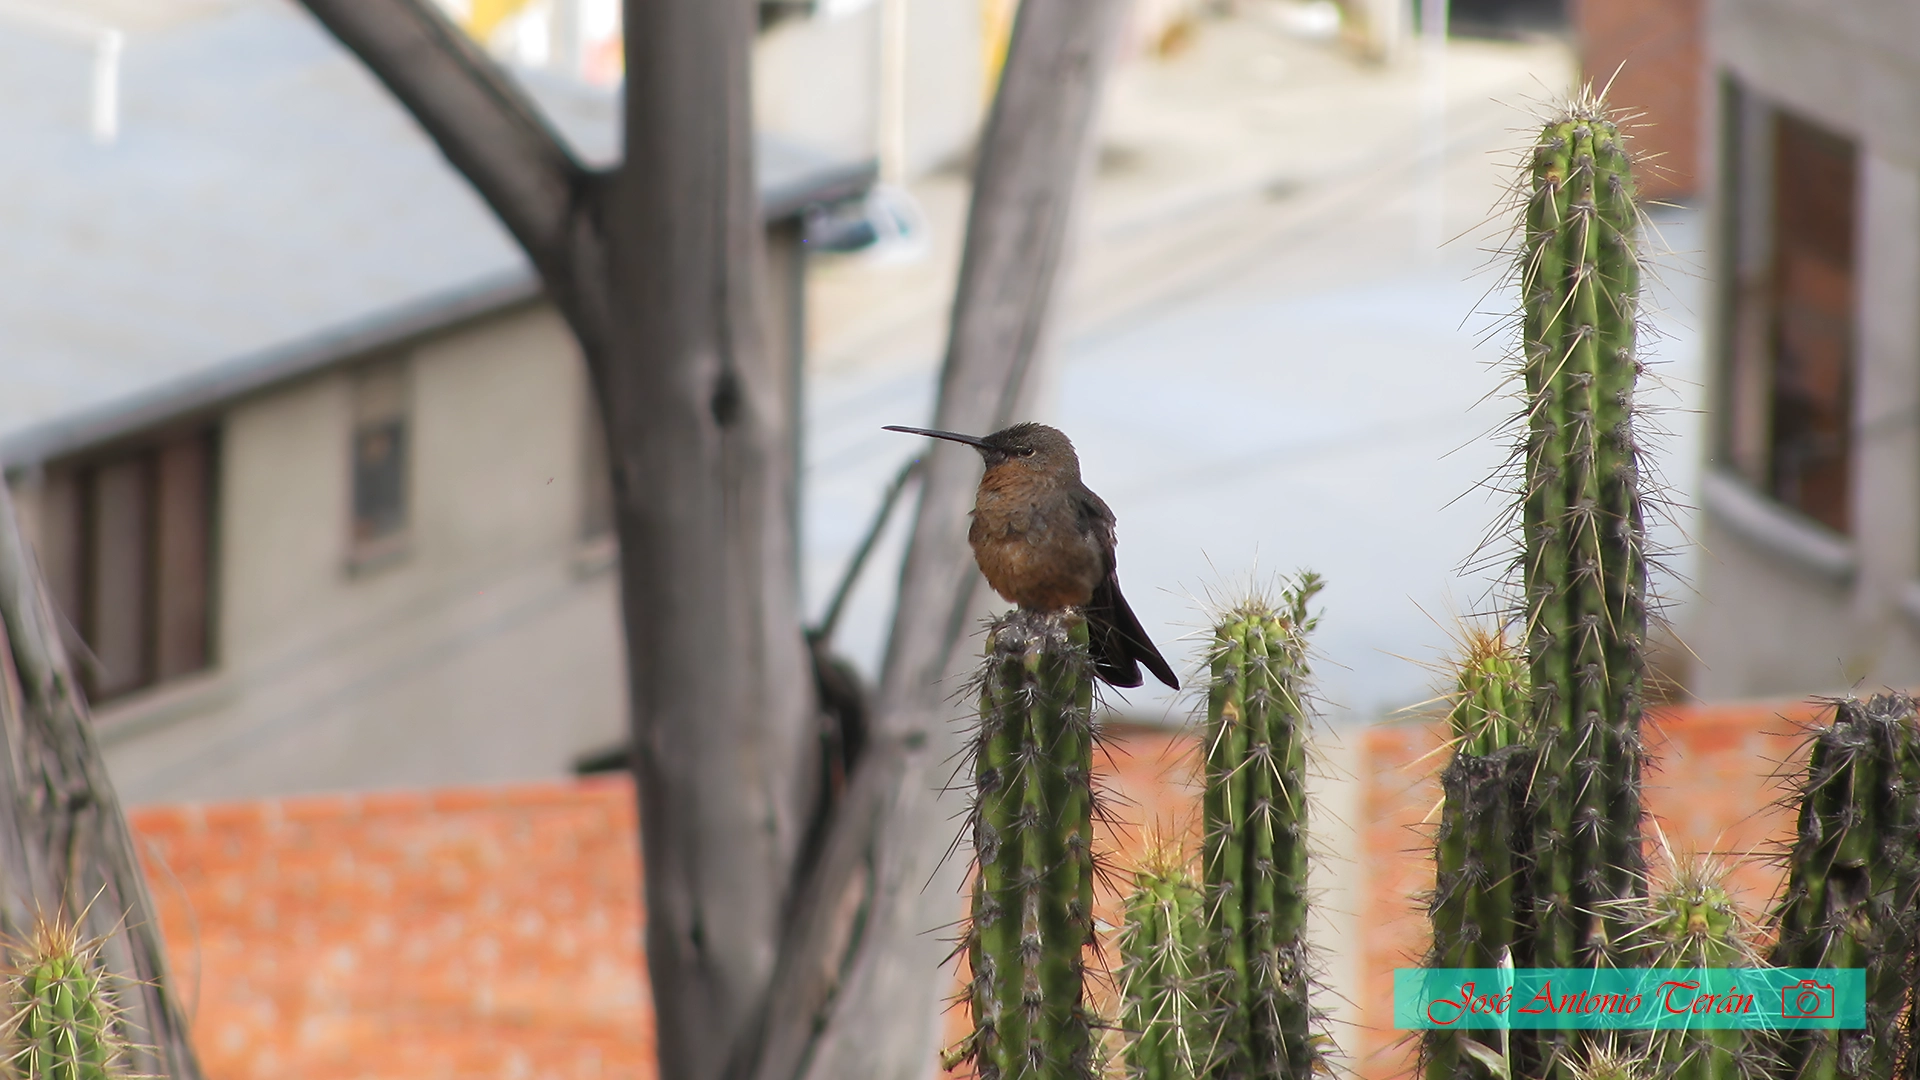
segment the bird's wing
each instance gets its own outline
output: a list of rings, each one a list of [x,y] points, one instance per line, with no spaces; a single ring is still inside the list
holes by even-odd
[[[1105,569],[1110,574],[1114,565],[1112,551],[1117,542],[1115,527],[1116,519],[1112,511],[1098,495],[1082,486],[1076,504],[1078,526],[1083,535],[1091,535],[1106,549],[1107,557]]]
[[[1098,629],[1094,646],[1097,670],[1112,686],[1123,687],[1139,686],[1142,680],[1137,665],[1143,663],[1155,677],[1170,687],[1178,690],[1178,680],[1143,628],[1120,591],[1117,575],[1115,517],[1110,508],[1094,493],[1083,488],[1078,502],[1079,522],[1083,535],[1091,535],[1101,546],[1103,558],[1102,577],[1087,608]]]

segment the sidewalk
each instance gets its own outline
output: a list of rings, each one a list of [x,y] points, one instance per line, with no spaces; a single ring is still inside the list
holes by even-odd
[[[1177,668],[1192,663],[1204,599],[1307,566],[1328,576],[1318,678],[1332,717],[1366,721],[1429,696],[1430,672],[1455,616],[1484,608],[1489,580],[1458,575],[1502,509],[1476,489],[1506,457],[1505,437],[1485,437],[1509,416],[1495,369],[1505,339],[1491,313],[1508,309],[1487,223],[1541,103],[1572,81],[1571,57],[1561,45],[1455,41],[1446,48],[1444,120],[1438,117],[1420,60],[1386,70],[1352,61],[1330,44],[1295,40],[1254,18],[1203,23],[1188,50],[1166,61],[1143,60],[1117,71],[1104,119],[1101,158],[1068,270],[1047,394],[1038,418],[1058,423],[1079,445],[1087,480],[1118,513],[1122,580],[1142,618]],[[916,448],[878,426],[928,420],[966,203],[963,177],[939,174],[914,187],[933,222],[933,255],[911,266],[821,260],[814,281],[806,540],[809,611],[823,605],[887,478]],[[1673,433],[1659,459],[1685,505],[1698,449],[1693,408],[1699,369],[1690,327],[1698,288],[1682,258],[1669,263],[1652,303],[1669,389],[1649,388]],[[877,554],[844,623],[840,646],[870,670],[880,659],[900,541],[898,528]],[[1179,721],[1187,700],[1138,690],[1115,704],[1140,721]],[[1683,252],[1699,246],[1691,210],[1660,212],[1666,243]],[[1666,527],[1657,536],[1677,548],[1680,532]]]

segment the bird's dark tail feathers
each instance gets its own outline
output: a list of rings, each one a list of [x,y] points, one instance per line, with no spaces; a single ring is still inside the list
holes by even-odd
[[[1097,673],[1102,680],[1117,688],[1137,687],[1144,681],[1138,666],[1142,663],[1159,681],[1176,690],[1180,688],[1176,676],[1143,629],[1121,593],[1115,575],[1110,572],[1095,590],[1085,610],[1089,625],[1091,647]]]

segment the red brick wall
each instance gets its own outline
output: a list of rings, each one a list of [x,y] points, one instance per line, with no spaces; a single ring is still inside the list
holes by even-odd
[[[1423,723],[1372,727],[1365,734],[1361,767],[1363,824],[1360,844],[1366,879],[1358,1029],[1350,1034],[1345,1049],[1359,1075],[1368,1079],[1397,1075],[1405,1066],[1407,1048],[1391,1027],[1392,970],[1419,964],[1429,934],[1419,897],[1433,885],[1429,829],[1441,793],[1432,776],[1444,762],[1438,751],[1442,739],[1438,728]]]
[[[1779,882],[1778,868],[1751,855],[1766,855],[1771,843],[1791,836],[1792,820],[1773,805],[1781,792],[1774,778],[1798,758],[1803,741],[1799,726],[1815,715],[1808,705],[1744,704],[1666,709],[1649,718],[1648,745],[1653,767],[1645,778],[1648,810],[1675,850],[1713,851],[1738,859],[1733,880],[1752,914],[1763,914]],[[1425,724],[1375,727],[1367,732],[1363,760],[1365,831],[1362,845],[1368,878],[1361,1033],[1351,1052],[1362,1076],[1372,1080],[1410,1075],[1412,1045],[1391,1028],[1392,969],[1417,964],[1429,940],[1421,895],[1432,887],[1431,820],[1440,795],[1435,776],[1445,760],[1433,752],[1441,742],[1440,730]]]
[[[169,946],[175,982],[193,1013],[193,1030],[209,1080],[492,1080],[644,1080],[653,1076],[653,1017],[643,970],[636,816],[630,781],[618,779],[436,792],[300,798],[224,805],[148,807],[131,812]],[[1180,832],[1194,827],[1186,739],[1153,729],[1112,731],[1100,764],[1117,828],[1103,828],[1102,846],[1123,867],[1136,856],[1146,826]],[[1100,915],[1117,918],[1112,890],[1102,890]],[[966,1017],[956,1009],[948,1026],[957,1039]]]
[[[483,790],[309,798],[226,805],[145,808],[129,815],[148,856],[150,878],[169,946],[175,984],[194,1013],[193,1031],[209,1080],[404,1080],[649,1078],[653,1075],[652,1012],[640,966],[639,882],[634,802],[628,782],[598,781]]]
[[[1656,199],[1681,198],[1695,193],[1702,135],[1704,74],[1703,31],[1705,0],[1576,0],[1573,7],[1583,78],[1592,81],[1597,89],[1610,83],[1609,100],[1616,107],[1643,114],[1631,126],[1635,146],[1651,166],[1639,172],[1643,196]]]

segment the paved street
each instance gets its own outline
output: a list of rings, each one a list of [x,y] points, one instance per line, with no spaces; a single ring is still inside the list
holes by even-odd
[[[1570,82],[1570,58],[1560,45],[1454,42],[1447,51],[1444,120],[1431,91],[1432,66],[1364,67],[1323,43],[1294,40],[1256,19],[1205,24],[1188,52],[1123,68],[1111,95],[1101,161],[1068,282],[1042,419],[1059,424],[1079,445],[1086,480],[1118,513],[1122,579],[1130,599],[1177,668],[1195,663],[1206,603],[1307,567],[1327,577],[1318,669],[1329,717],[1368,720],[1430,696],[1431,672],[1455,615],[1484,608],[1491,577],[1460,573],[1498,516],[1502,504],[1481,487],[1505,458],[1508,440],[1496,434],[1513,407],[1497,395],[1505,330],[1496,314],[1512,307],[1493,248],[1505,221],[1487,222],[1541,101]],[[811,609],[819,610],[889,474],[917,447],[879,425],[927,422],[964,206],[961,179],[939,175],[916,188],[934,222],[933,254],[909,266],[850,259],[823,264],[817,278],[807,494],[807,573]],[[1647,393],[1670,432],[1656,458],[1686,504],[1698,456],[1695,318],[1699,302],[1696,214],[1686,209],[1655,209],[1664,247],[1652,323],[1663,339],[1650,351],[1666,384]],[[898,555],[898,534],[878,554],[843,628],[842,646],[869,669],[878,664]],[[1193,699],[1143,688],[1114,704],[1140,720],[1182,720]],[[1684,521],[1658,534],[1677,547]]]

